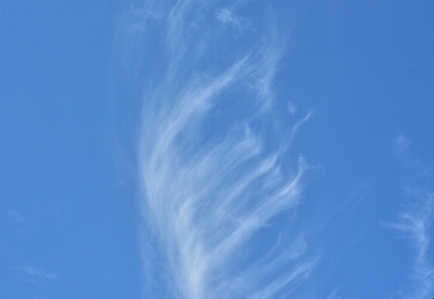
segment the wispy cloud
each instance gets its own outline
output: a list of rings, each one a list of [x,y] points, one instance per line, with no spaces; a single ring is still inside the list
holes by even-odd
[[[220,21],[240,31],[245,29],[252,25],[251,24],[250,20],[244,17],[239,16],[232,11],[228,8],[222,8],[217,10],[216,11],[216,18]]]
[[[41,268],[37,268],[33,266],[29,265],[26,266],[17,268],[26,274],[33,278],[40,279],[48,279],[52,280],[54,279],[58,279],[58,276]]]
[[[434,267],[430,262],[428,254],[429,242],[429,226],[430,228],[434,204],[432,192],[415,188],[408,188],[407,193],[409,198],[409,202],[406,208],[400,215],[400,221],[395,223],[389,224],[389,226],[401,232],[406,238],[410,239],[415,251],[414,262],[410,276],[412,283],[408,291],[405,291],[404,298],[420,299],[430,297],[434,290]]]
[[[297,108],[297,107],[293,102],[289,101],[288,100],[287,108],[289,112],[291,115],[295,115]]]
[[[14,210],[10,210],[6,212],[10,219],[11,219],[18,223],[26,223],[27,221],[21,214]]]
[[[395,145],[397,150],[398,155],[401,155],[405,153],[409,147],[410,145],[410,139],[403,135],[404,134],[399,134],[395,141]]]
[[[326,298],[329,299],[338,299],[341,298],[337,296],[338,291],[336,290],[335,290]]]
[[[15,270],[20,273],[24,281],[37,287],[45,289],[54,281],[56,281],[60,278],[57,274],[48,271],[40,267],[36,267],[32,265],[28,264],[24,266],[14,267]]]
[[[318,256],[309,254],[307,243],[300,231],[291,230],[284,233],[291,238],[279,238],[279,226],[275,225],[276,216],[293,211],[300,204],[304,178],[309,167],[302,155],[291,158],[288,151],[301,125],[310,118],[311,113],[292,124],[283,136],[276,136],[270,124],[276,120],[277,114],[273,112],[274,95],[272,85],[273,77],[282,53],[282,48],[276,28],[271,26],[263,40],[252,43],[251,47],[206,67],[206,59],[198,54],[199,48],[224,47],[216,40],[208,39],[216,28],[207,23],[205,17],[209,11],[217,11],[216,16],[222,23],[218,26],[231,25],[241,29],[248,21],[228,9],[215,9],[209,4],[191,0],[178,2],[166,12],[161,27],[167,60],[161,62],[166,71],[145,94],[139,148],[140,183],[143,189],[142,205],[144,218],[156,238],[161,254],[158,261],[148,258],[146,268],[159,267],[167,292],[179,298],[271,298],[293,292],[308,277],[315,267]],[[218,119],[214,118],[218,109],[229,111]],[[146,246],[149,236],[147,232],[143,237]],[[232,111],[236,106],[240,111]]]
[[[403,210],[399,216],[399,221],[386,224],[387,226],[395,229],[401,233],[404,237],[410,240],[414,250],[414,263],[410,275],[411,284],[405,289],[401,291],[402,297],[410,299],[428,298],[434,291],[434,266],[430,260],[428,252],[430,240],[430,231],[429,229],[431,224],[434,205],[434,194],[431,189],[424,184],[424,187],[407,187],[405,191],[407,199]],[[414,185],[416,180],[421,178],[420,173],[427,168],[419,162],[409,162],[414,160],[408,153],[410,142],[409,138],[400,133],[396,139],[395,143],[398,153],[401,157]]]
[[[165,15],[163,5],[166,1],[159,1],[150,0],[146,1],[142,1],[130,4],[118,21],[115,33],[117,44],[118,58],[121,64],[125,68],[120,68],[120,71],[124,72],[129,66],[135,76],[138,70],[138,66],[132,68],[133,64],[140,65],[140,61],[143,57],[143,47],[150,41],[146,39],[148,31],[149,33],[153,27],[164,21],[167,16]]]

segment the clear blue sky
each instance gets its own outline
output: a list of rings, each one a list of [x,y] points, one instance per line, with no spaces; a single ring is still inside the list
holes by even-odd
[[[430,239],[434,234],[434,154],[434,34],[434,3],[427,1],[212,1],[4,1],[0,1],[0,217],[0,297],[7,299],[36,298],[172,298],[176,299],[267,298],[382,298],[421,299],[434,297],[434,247]]]

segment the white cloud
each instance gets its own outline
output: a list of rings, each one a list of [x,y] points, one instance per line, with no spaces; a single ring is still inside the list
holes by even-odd
[[[26,265],[28,266],[18,268],[20,269],[20,270],[33,277],[47,279],[58,279],[57,275],[56,275],[45,270],[41,268],[37,268],[33,266],[29,265]]]
[[[251,23],[249,19],[239,16],[229,9],[227,8],[222,8],[215,11],[216,19],[240,31],[245,29],[251,26]]]
[[[430,228],[434,204],[433,197],[433,193],[426,190],[413,188],[408,190],[408,194],[410,201],[405,210],[400,215],[400,221],[387,225],[397,230],[410,240],[415,252],[414,262],[410,276],[411,282],[410,290],[405,293],[404,298],[413,299],[421,299],[430,297],[434,291],[434,267],[431,263],[428,253],[429,243],[429,226]]]
[[[55,274],[51,272],[49,272],[42,268],[35,267],[29,264],[24,266],[19,267],[15,267],[15,271],[16,270],[20,272],[24,275],[24,280],[28,283],[32,284],[38,287],[38,288],[42,288],[44,289],[48,287],[50,283],[59,279],[58,275]]]
[[[337,296],[338,291],[336,289],[326,298],[329,299],[338,299],[341,298]]]
[[[179,1],[167,14],[166,24],[162,26],[169,54],[168,68],[154,88],[145,94],[139,151],[140,182],[143,189],[143,215],[156,237],[165,261],[161,267],[172,296],[191,299],[208,298],[268,298],[284,292],[293,292],[309,275],[316,265],[317,256],[311,257],[305,239],[299,235],[291,242],[285,245],[277,240],[265,242],[258,248],[252,245],[252,238],[258,238],[270,227],[275,216],[295,209],[300,202],[307,165],[302,156],[292,162],[293,167],[288,167],[288,150],[301,125],[310,117],[311,113],[293,124],[286,136],[267,136],[275,139],[277,145],[271,149],[265,146],[261,133],[253,124],[266,118],[273,123],[275,117],[270,108],[273,101],[272,81],[282,50],[275,28],[271,28],[269,40],[253,46],[249,51],[239,53],[234,60],[215,67],[212,72],[202,73],[194,68],[200,58],[190,55],[192,49],[204,41],[200,35],[210,28],[202,28],[202,11],[205,5],[195,1]],[[231,123],[215,137],[206,136],[206,125],[215,106],[233,100],[233,91],[244,90],[245,97],[240,100],[249,113],[232,116]],[[240,29],[245,20],[224,9],[217,11],[217,19]],[[157,267],[156,262],[148,259],[146,265]]]
[[[297,107],[293,102],[289,101],[288,100],[287,107],[288,111],[291,115],[295,115],[297,108]]]
[[[406,152],[410,145],[410,139],[403,135],[404,134],[399,134],[395,141],[395,145],[397,149],[398,154],[401,155],[405,153]]]
[[[26,223],[27,221],[21,214],[16,211],[13,210],[9,210],[8,212],[8,216],[13,220],[16,222],[21,223]]]

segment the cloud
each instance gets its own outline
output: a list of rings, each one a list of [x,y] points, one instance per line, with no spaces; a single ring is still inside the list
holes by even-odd
[[[268,298],[293,293],[315,268],[318,256],[312,255],[302,232],[294,230],[286,231],[276,224],[277,216],[293,213],[301,201],[304,179],[309,167],[302,155],[289,153],[292,141],[303,124],[311,117],[311,113],[292,123],[283,135],[275,135],[273,128],[278,114],[274,112],[273,78],[283,50],[277,29],[271,26],[261,41],[252,43],[250,47],[209,65],[205,56],[196,55],[199,49],[218,49],[223,46],[218,39],[210,39],[216,29],[205,18],[208,11],[216,11],[217,20],[241,30],[249,23],[246,18],[236,15],[227,8],[216,10],[210,4],[192,0],[178,2],[167,10],[159,28],[167,55],[164,61],[159,62],[164,70],[155,75],[153,85],[144,94],[143,111],[138,150],[139,178],[143,194],[141,201],[144,222],[143,235],[145,266],[148,279],[158,273],[160,283],[165,286],[154,291],[155,297],[171,296],[190,299],[207,298]],[[138,23],[146,27],[149,19],[144,16]],[[285,225],[291,226],[291,219],[284,219]],[[152,246],[157,254],[148,256]],[[224,112],[215,117],[220,110]]]
[[[26,266],[16,267],[15,266],[15,270],[19,271],[22,274],[25,281],[38,287],[39,288],[47,288],[49,284],[50,283],[59,279],[58,275],[55,274],[51,272],[49,272],[42,268],[38,268],[31,265],[24,265]]]
[[[414,262],[409,276],[410,280],[410,284],[400,293],[403,298],[416,299],[429,297],[434,291],[434,267],[428,253],[430,240],[430,229],[434,205],[434,194],[427,184],[419,182],[422,187],[405,187],[406,201],[403,209],[399,216],[399,221],[392,223],[385,223],[385,226],[390,227],[400,232],[402,236],[409,240],[414,250]],[[419,174],[426,171],[426,167],[422,165],[419,159],[415,159],[407,153],[410,143],[409,138],[400,133],[395,141],[395,145],[405,168],[408,173],[413,186],[424,177]]]
[[[7,213],[8,217],[18,223],[26,223],[27,221],[21,214],[14,210],[9,210]]]
[[[297,107],[293,102],[289,101],[288,101],[287,105],[287,109],[290,114],[294,116],[296,112],[297,108]]]
[[[234,28],[239,31],[243,30],[251,26],[251,21],[246,18],[236,15],[234,12],[227,8],[222,8],[215,11],[216,19]]]
[[[410,276],[412,283],[410,288],[403,297],[405,298],[420,299],[429,297],[434,290],[434,267],[430,262],[428,254],[429,242],[429,226],[430,228],[434,204],[433,197],[433,193],[429,191],[415,188],[407,189],[408,196],[410,200],[405,210],[400,215],[400,221],[387,225],[397,230],[410,240],[415,252],[414,262]]]
[[[336,289],[326,298],[329,299],[338,299],[341,298],[337,296],[338,291]]]
[[[409,147],[410,145],[410,139],[403,135],[404,134],[399,134],[395,141],[395,145],[397,150],[398,155],[401,155],[405,153]]]
[[[132,69],[134,76],[138,71],[138,63],[143,57],[143,52],[144,48],[149,41],[146,37],[151,32],[153,27],[158,26],[158,23],[163,21],[167,17],[164,12],[164,5],[165,1],[157,1],[150,0],[146,1],[138,2],[142,5],[134,4],[130,4],[119,19],[117,23],[117,27],[115,31],[115,38],[117,49],[116,49],[121,66],[120,71],[124,72],[128,66]]]
[[[34,278],[41,279],[48,279],[53,280],[58,279],[58,276],[52,273],[48,272],[41,268],[37,268],[33,266],[29,265],[28,265],[24,267],[19,267],[18,269],[22,271],[28,275]]]

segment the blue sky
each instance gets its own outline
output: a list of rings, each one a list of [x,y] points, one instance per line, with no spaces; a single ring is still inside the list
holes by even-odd
[[[427,1],[139,1],[17,1],[0,1],[0,72],[1,128],[0,201],[1,207],[0,298],[156,298],[196,299],[207,298],[383,298],[420,299],[434,297],[433,203],[433,177],[434,43],[434,4]]]

